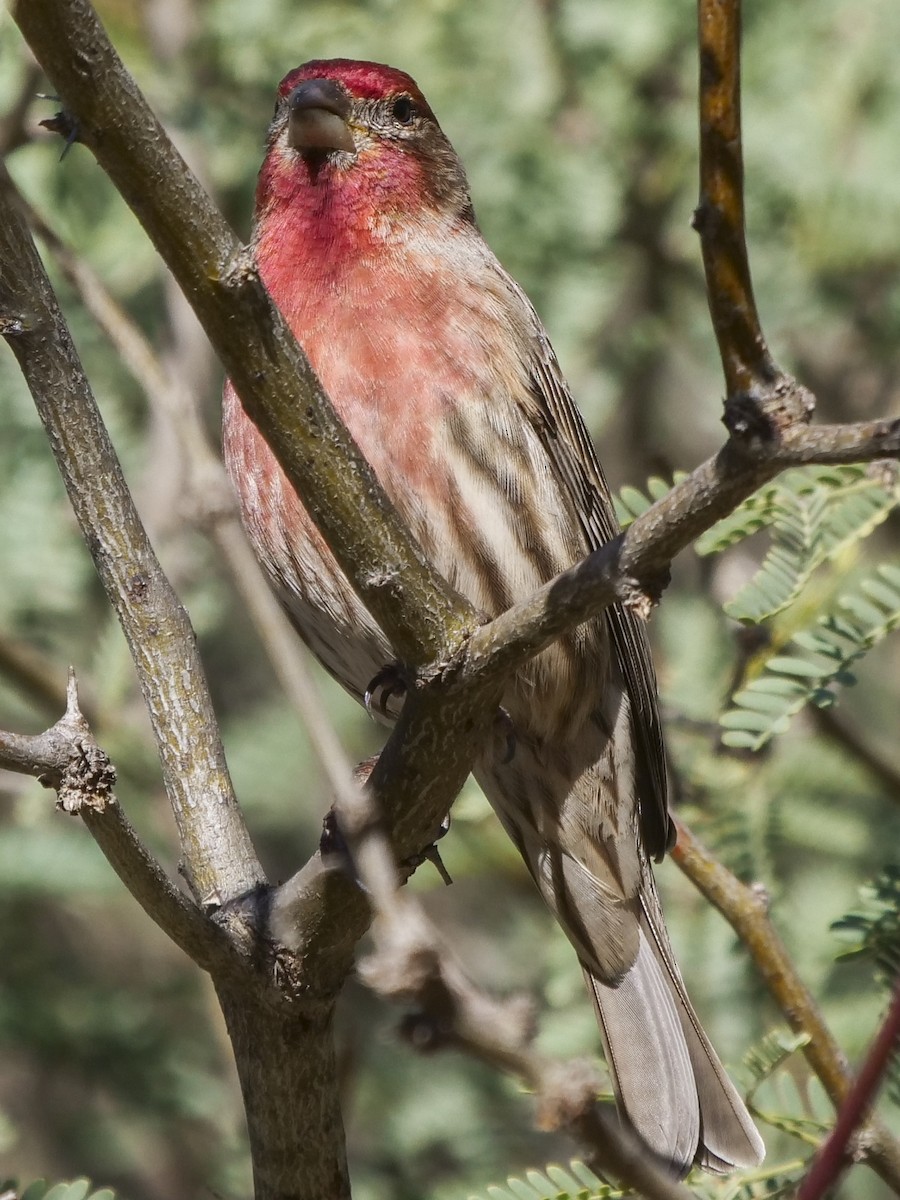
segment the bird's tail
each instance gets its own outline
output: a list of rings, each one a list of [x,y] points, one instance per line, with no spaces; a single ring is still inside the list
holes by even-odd
[[[726,1074],[689,1001],[658,913],[643,913],[638,952],[633,965],[615,986],[602,981],[582,962],[602,1032],[608,1062],[620,1106],[639,1135],[676,1173],[684,1175],[695,1163],[716,1174],[761,1163],[765,1147],[741,1097]]]

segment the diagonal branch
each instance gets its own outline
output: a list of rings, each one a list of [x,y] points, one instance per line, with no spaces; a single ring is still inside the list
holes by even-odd
[[[873,1043],[857,1078],[842,1105],[833,1131],[817,1156],[797,1195],[797,1200],[820,1200],[837,1181],[852,1156],[851,1142],[861,1126],[865,1123],[900,1040],[900,986],[895,985],[892,1000],[886,1017]]]
[[[388,636],[400,659],[417,666],[443,657],[473,620],[473,609],[451,591],[426,558],[385,497],[373,473],[330,404],[312,370],[260,280],[251,254],[239,242],[179,155],[112,47],[89,0],[16,0],[12,14],[77,124],[78,139],[88,146],[140,220],[193,306],[246,408],[260,428],[361,598]]]
[[[372,909],[374,950],[358,968],[365,984],[392,1001],[416,1006],[419,1011],[405,1022],[405,1031],[414,1045],[430,1052],[444,1048],[458,1049],[516,1078],[536,1094],[540,1127],[566,1130],[585,1146],[592,1168],[615,1177],[650,1200],[689,1200],[690,1193],[658,1167],[634,1133],[596,1101],[601,1088],[596,1071],[588,1061],[558,1062],[539,1053],[533,1045],[534,1029],[530,1005],[518,999],[498,1000],[475,986],[440,937],[414,897],[399,890],[397,865],[384,822],[371,792],[349,782],[345,766],[334,760],[334,751],[320,729],[315,736],[321,760],[328,764],[338,791],[334,808],[356,872]]]
[[[197,402],[180,379],[162,363],[142,331],[110,293],[88,263],[72,250],[15,186],[10,178],[6,183],[27,220],[143,392],[151,409],[173,428],[183,461],[186,516],[214,543],[268,654],[275,675],[304,725],[321,715],[320,705],[309,706],[304,663],[305,650],[273,594],[242,530],[236,500],[222,463],[201,420]],[[5,643],[0,636],[0,665],[15,673],[43,701],[46,671],[28,670],[34,653]],[[59,697],[56,683],[46,685],[50,697]]]
[[[0,174],[0,329],[20,364],[45,427],[75,513],[98,572],[128,640],[156,736],[167,792],[173,807],[189,878],[200,895],[231,897],[251,889],[262,880],[262,872],[235,801],[194,636],[186,614],[167,581],[147,539],[59,308],[23,219],[4,185]]]
[[[646,581],[664,577],[673,558],[763,484],[787,467],[812,463],[852,463],[900,457],[900,419],[888,419],[854,424],[810,427],[796,423],[769,439],[734,434],[716,456],[706,461],[632,522],[624,533],[473,634],[467,646],[471,670],[491,679],[521,665],[564,632],[618,600],[648,608]]]

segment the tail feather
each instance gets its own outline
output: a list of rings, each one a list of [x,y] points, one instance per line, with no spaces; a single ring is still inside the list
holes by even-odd
[[[700,1104],[701,1139],[697,1153],[697,1163],[713,1173],[724,1173],[735,1167],[754,1167],[761,1163],[765,1155],[764,1143],[742,1099],[722,1065],[691,1004],[668,938],[655,889],[652,885],[643,892],[644,921],[656,956],[664,970],[681,1023],[691,1060]]]
[[[627,760],[613,755],[615,739],[597,726],[603,747],[578,743],[586,760],[600,765],[579,770],[580,762],[559,751],[554,758],[544,743],[520,739],[513,762],[490,761],[489,769],[478,771],[479,780],[524,859],[540,891],[576,949],[594,1002],[620,1109],[651,1151],[677,1175],[685,1175],[695,1163],[717,1173],[757,1165],[764,1156],[764,1145],[739,1094],[724,1071],[690,1003],[670,945],[650,867],[622,797],[633,795]],[[619,807],[614,809],[609,796],[619,795]]]
[[[583,967],[595,1004],[618,1100],[630,1123],[653,1150],[681,1176],[695,1163],[715,1173],[759,1165],[764,1155],[764,1146],[739,1094],[728,1077],[699,1022],[687,996],[667,943],[663,948],[651,925],[642,923],[640,946],[634,965],[617,986],[609,986],[593,977],[588,966]]]
[[[585,965],[584,971],[594,1002],[618,1102],[637,1133],[679,1176],[687,1173],[694,1160],[700,1136],[700,1109],[692,1062],[678,1013],[672,1002],[670,986],[646,938],[642,935],[635,963],[618,985],[612,987],[595,978]]]

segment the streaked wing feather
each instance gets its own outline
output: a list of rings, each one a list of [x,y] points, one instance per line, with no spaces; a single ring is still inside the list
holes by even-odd
[[[510,280],[533,317],[534,337],[531,370],[533,397],[543,418],[539,431],[550,459],[573,496],[589,551],[597,550],[620,533],[605,475],[582,417],[574,403],[549,340],[524,293]],[[605,614],[618,661],[630,698],[637,741],[637,777],[642,830],[648,853],[660,861],[673,842],[673,827],[668,815],[665,753],[657,700],[656,679],[644,623],[632,611],[617,604],[607,609]]]

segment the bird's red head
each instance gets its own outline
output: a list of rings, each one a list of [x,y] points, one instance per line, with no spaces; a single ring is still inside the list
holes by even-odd
[[[414,218],[426,208],[454,218],[471,219],[471,204],[462,166],[415,81],[404,72],[382,64],[344,59],[313,60],[291,71],[279,85],[277,102],[257,191],[257,226],[276,220],[283,229],[289,220],[322,222],[332,215],[335,229],[361,238],[382,219]]]
[[[279,84],[278,97],[286,99],[295,88],[308,80],[320,78],[330,80],[346,89],[348,95],[377,102],[391,95],[406,95],[434,120],[434,115],[414,80],[403,71],[380,63],[347,59],[312,60],[290,71]]]

